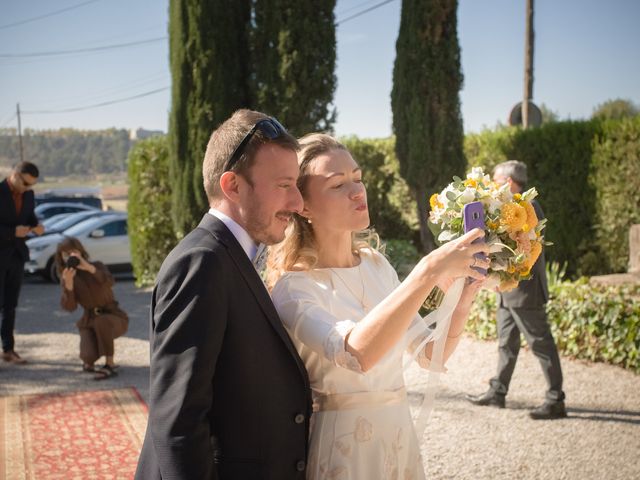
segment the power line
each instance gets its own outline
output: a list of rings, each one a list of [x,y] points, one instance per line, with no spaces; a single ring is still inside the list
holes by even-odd
[[[167,36],[153,38],[132,42],[87,48],[42,52],[38,52],[14,54],[0,53],[0,58],[12,58],[33,57],[52,56],[73,54],[80,53],[102,51],[115,49],[157,42],[167,40]]]
[[[372,3],[377,0],[367,0],[365,1],[357,4],[350,7],[348,7],[343,10],[339,12],[337,12],[337,15],[345,15],[350,12],[358,9],[368,4]]]
[[[114,100],[85,106],[68,108],[53,110],[23,110],[21,114],[53,114],[73,112],[91,109],[124,102],[148,96],[163,91],[167,90],[171,87],[168,86],[164,87],[121,99]]]
[[[336,26],[340,25],[348,21],[356,18],[376,9],[384,5],[392,2],[397,0],[386,0],[370,7],[360,12],[354,14],[348,17],[343,19],[336,22]]]
[[[88,4],[93,3],[100,0],[89,0],[82,3],[52,12],[38,16],[27,19],[4,25],[0,25],[0,29],[10,28],[16,26],[35,21],[53,16],[68,11],[79,8]]]

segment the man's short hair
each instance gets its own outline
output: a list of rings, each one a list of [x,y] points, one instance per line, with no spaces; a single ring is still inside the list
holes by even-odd
[[[222,194],[219,182],[229,158],[248,132],[260,121],[271,117],[262,113],[246,109],[236,110],[233,115],[219,126],[212,134],[208,143],[203,163],[203,178],[205,191],[209,200],[221,198]],[[283,148],[296,152],[300,149],[297,139],[287,132],[274,139],[267,138],[261,130],[257,129],[235,164],[230,170],[242,176],[251,184],[250,170],[254,163],[257,150],[264,144],[273,143]]]
[[[493,171],[494,175],[497,174],[510,178],[522,187],[526,185],[528,180],[527,175],[527,167],[525,163],[517,160],[508,160],[510,161],[503,162],[495,166]]]
[[[35,178],[39,178],[39,170],[36,165],[30,162],[26,161],[22,161],[15,165],[14,170],[18,173],[23,174],[27,174]]]

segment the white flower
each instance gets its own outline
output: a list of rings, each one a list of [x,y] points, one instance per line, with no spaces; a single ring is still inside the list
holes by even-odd
[[[462,204],[467,204],[473,202],[475,199],[476,194],[476,190],[475,188],[467,187],[462,193],[459,198],[458,201]]]

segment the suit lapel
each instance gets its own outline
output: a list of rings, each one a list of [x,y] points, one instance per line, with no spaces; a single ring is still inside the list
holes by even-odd
[[[2,195],[5,199],[11,206],[9,215],[17,220],[17,215],[15,203],[10,189],[8,185],[8,180],[5,179],[4,181],[0,183],[0,191]]]
[[[197,228],[204,228],[216,237],[220,242],[226,246],[232,259],[249,287],[272,327],[279,336],[295,360],[304,379],[306,385],[308,385],[308,377],[306,369],[295,348],[279,317],[268,292],[261,278],[239,243],[222,221],[210,214],[205,215]]]

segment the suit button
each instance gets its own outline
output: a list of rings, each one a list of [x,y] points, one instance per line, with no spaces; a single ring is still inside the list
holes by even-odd
[[[301,472],[305,470],[306,465],[305,461],[301,461],[303,460],[296,462],[296,467],[297,471]]]
[[[294,419],[295,423],[298,424],[302,424],[305,420],[305,416],[302,414],[297,414]]]

